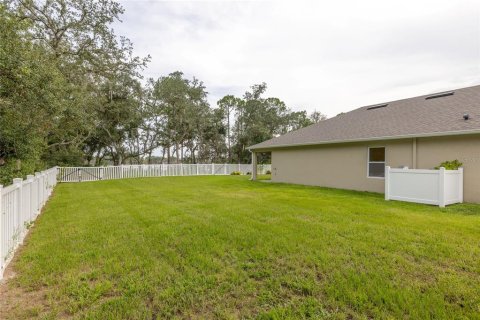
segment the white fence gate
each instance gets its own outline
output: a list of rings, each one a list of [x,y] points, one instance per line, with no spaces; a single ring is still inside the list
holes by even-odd
[[[385,200],[396,200],[420,203],[436,205],[443,207],[450,204],[463,202],[463,167],[456,170],[445,170],[445,167],[438,170],[410,169],[393,169],[387,166],[385,176]]]
[[[13,184],[6,187],[0,186],[0,279],[2,279],[4,271],[18,246],[22,243],[24,238],[27,233],[29,225],[35,220],[44,205],[51,194],[53,189],[57,182],[57,168],[55,167],[42,172],[27,176],[26,180],[19,178],[13,180]]]
[[[149,177],[174,176],[217,175],[230,175],[232,172],[237,171],[243,174],[251,173],[252,169],[252,164],[161,164],[155,165],[127,165],[99,167],[59,167],[59,171],[58,178],[59,182],[75,182],[90,181],[107,180],[128,178]],[[271,169],[271,165],[258,165],[257,170],[259,174],[264,174]]]

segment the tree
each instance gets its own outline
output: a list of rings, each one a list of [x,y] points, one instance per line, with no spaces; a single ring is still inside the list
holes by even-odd
[[[144,87],[140,81],[142,71],[150,59],[133,56],[133,46],[128,39],[116,36],[110,26],[123,12],[121,5],[113,0],[5,0],[0,7],[0,180],[5,183],[15,175],[19,176],[54,165],[73,165],[139,163],[150,162],[159,148],[162,153],[161,160],[180,162],[214,161],[245,162],[249,160],[248,146],[323,119],[323,115],[316,113],[308,117],[305,111],[292,112],[279,98],[265,98],[266,83],[255,85],[240,98],[229,95],[219,100],[215,109],[208,104],[206,87],[197,78],[187,79],[182,72],[175,72],[155,80],[150,79]]]
[[[226,129],[227,148],[228,152],[228,162],[231,163],[232,161],[232,132],[231,134],[232,126],[232,117],[234,116],[234,112],[238,109],[242,102],[241,99],[236,98],[232,95],[225,96],[217,102],[218,107],[221,109],[224,116]]]
[[[107,149],[116,164],[124,155],[125,147],[123,139],[127,136],[125,132],[111,132],[115,124],[120,131],[133,130],[132,123],[136,122],[136,117],[128,118],[139,109],[138,101],[137,78],[141,77],[140,72],[150,58],[133,57],[131,41],[123,37],[117,37],[109,26],[113,21],[118,20],[124,9],[116,1],[74,0],[41,1],[27,0],[13,0],[8,2],[11,10],[21,21],[27,21],[31,25],[28,29],[30,35],[51,53],[51,58],[65,78],[68,84],[66,94],[59,99],[64,107],[63,113],[56,120],[56,129],[52,130],[48,140],[48,149],[45,155],[47,162],[58,163],[64,154],[71,154],[74,150],[87,151],[87,161],[91,154]],[[92,149],[94,146],[102,148],[98,150]]]
[[[47,50],[41,45],[36,43],[27,33],[29,26],[28,22],[19,20],[4,7],[0,4],[0,79],[0,157],[3,164],[0,168],[0,183],[10,182],[12,177],[24,175],[43,168],[43,163],[41,158],[46,147],[50,132],[56,128],[56,121],[63,111],[64,107],[58,97],[64,95],[66,86],[65,80]]]
[[[318,123],[319,122],[327,119],[327,116],[316,110],[314,110],[310,116],[309,115],[309,119],[314,123]]]
[[[309,116],[308,116],[306,111],[300,111],[296,112],[293,112],[289,115],[289,119],[287,128],[286,132],[290,131],[297,130],[304,127],[312,125],[314,123]]]
[[[216,103],[223,112],[227,130],[227,146],[229,162],[248,162],[250,159],[250,154],[246,148],[250,146],[286,133],[290,131],[299,129],[313,124],[327,118],[317,110],[308,116],[306,111],[292,111],[283,101],[278,98],[272,97],[267,98],[263,97],[268,86],[264,83],[252,86],[250,91],[245,92],[242,99],[228,94]],[[268,161],[270,157],[262,157],[259,161]]]
[[[289,131],[305,125],[306,117],[304,113],[292,113],[282,100],[274,97],[264,98],[263,96],[267,88],[266,83],[251,86],[251,91],[247,91],[244,95],[242,99],[227,97],[221,100],[226,101],[235,106],[235,124],[233,127],[233,137],[235,144],[233,147],[236,159],[235,160],[239,162],[249,162],[250,154],[246,148],[251,145],[264,141],[285,133]]]
[[[207,94],[204,86],[202,82],[195,78],[191,80],[185,79],[182,72],[177,71],[170,74],[155,81],[150,78],[149,83],[148,104],[152,118],[147,121],[155,132],[159,140],[158,142],[167,154],[167,162],[170,163],[173,153],[178,164],[184,157],[184,152],[188,152],[192,161],[194,161],[200,140],[204,138],[205,129],[210,123],[210,109],[207,100]]]

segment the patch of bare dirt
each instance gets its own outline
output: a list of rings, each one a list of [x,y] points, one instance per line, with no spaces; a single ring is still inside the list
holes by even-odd
[[[20,287],[14,282],[17,275],[15,268],[16,257],[22,253],[22,247],[20,247],[15,254],[12,262],[8,265],[3,278],[0,282],[0,320],[16,319],[27,319],[39,317],[49,310],[47,294],[47,289],[34,290],[28,291]]]

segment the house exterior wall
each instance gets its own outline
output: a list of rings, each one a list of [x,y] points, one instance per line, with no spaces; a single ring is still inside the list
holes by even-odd
[[[467,135],[463,136],[438,137],[426,138],[421,138],[417,139],[417,164],[418,168],[432,168],[436,166],[440,163],[446,160],[453,160],[457,159],[463,163],[464,173],[464,201],[480,203],[480,135]]]
[[[464,198],[466,202],[480,202],[480,135],[467,136],[420,138],[416,139],[416,154],[414,150],[414,139],[407,139],[324,145],[277,149],[272,150],[272,181],[280,182],[322,186],[336,188],[384,193],[384,178],[367,178],[368,147],[385,147],[386,157],[386,164],[392,168],[406,166],[413,169],[416,161],[416,168],[430,169],[444,161],[457,159],[463,162],[465,171],[464,190]]]
[[[398,141],[382,141],[341,144],[321,145],[308,147],[277,150],[272,151],[272,181],[294,183],[364,191],[384,192],[384,178],[367,178],[368,147],[385,147],[386,164],[395,167],[412,165],[412,141]]]

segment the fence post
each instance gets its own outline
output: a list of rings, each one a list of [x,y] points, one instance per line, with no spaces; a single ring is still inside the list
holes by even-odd
[[[2,201],[3,197],[2,193],[3,185],[0,184],[0,236],[0,280],[3,278],[4,264],[5,263],[4,258],[3,245],[4,247],[3,240],[4,227],[3,224],[3,206]]]
[[[34,193],[35,191],[33,185],[34,187],[34,175],[27,175],[27,180],[29,183],[30,192],[29,207],[28,206],[30,220],[33,220],[34,218]]]
[[[445,207],[445,169],[444,167],[440,167],[439,174],[439,188],[438,193],[439,203],[439,207]]]
[[[214,168],[214,163],[212,163],[211,166],[212,175],[216,174],[215,173]]]
[[[23,221],[22,216],[22,183],[23,179],[21,178],[14,178],[13,180],[13,184],[16,185],[15,193],[16,195],[15,212],[16,216],[15,218],[17,225],[16,224],[17,231],[16,229],[17,237],[16,242],[17,244],[21,242],[21,235],[23,231],[22,225]]]
[[[384,179],[385,187],[385,200],[390,200],[390,184],[389,186],[390,180],[389,182],[390,174],[390,166],[386,166],[385,169],[385,181]]]
[[[464,171],[463,167],[462,167],[458,169],[459,173],[459,199],[460,203],[463,203],[463,175]]]
[[[196,175],[199,175],[199,165],[200,164],[196,163]]]
[[[224,164],[224,174],[227,175],[227,164]]]
[[[36,214],[39,214],[41,207],[40,202],[41,204],[41,187],[40,176],[40,172],[35,172],[36,188],[36,202],[35,204]]]
[[[42,198],[41,207],[42,205],[42,208],[46,201],[46,186],[45,188],[46,182],[46,176],[45,172],[41,172],[41,182],[42,180],[41,186],[42,194]]]

